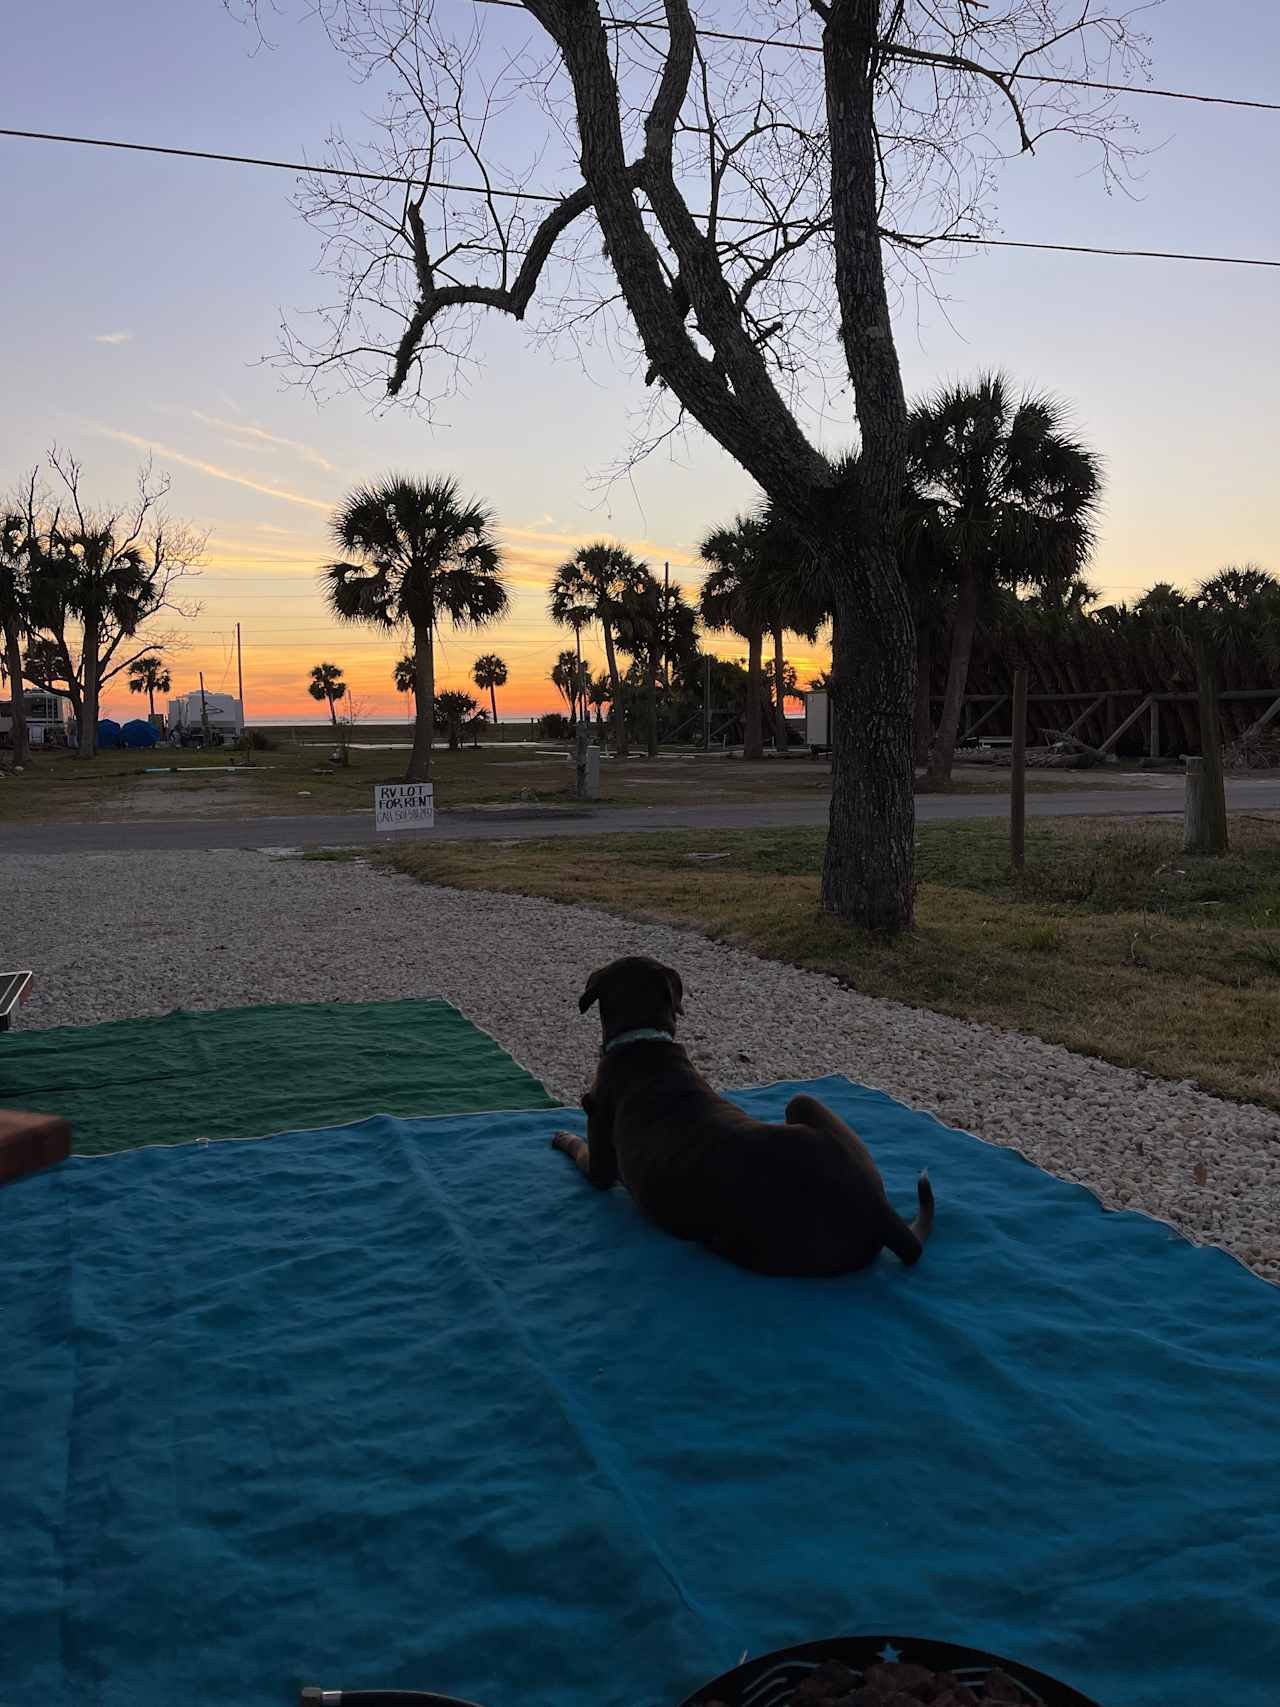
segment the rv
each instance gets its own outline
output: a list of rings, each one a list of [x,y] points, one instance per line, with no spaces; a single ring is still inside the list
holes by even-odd
[[[29,741],[32,747],[66,745],[68,740],[69,703],[63,696],[43,690],[28,689],[22,693]],[[13,743],[12,700],[0,700],[0,747],[11,747]]]
[[[169,701],[167,723],[170,744],[185,746],[223,745],[228,742],[237,742],[244,732],[242,702],[226,694],[201,691],[197,689]]]

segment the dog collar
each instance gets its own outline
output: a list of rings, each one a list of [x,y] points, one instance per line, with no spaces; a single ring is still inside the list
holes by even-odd
[[[625,1045],[642,1041],[660,1041],[674,1043],[674,1033],[654,1028],[637,1028],[623,1033],[603,1045],[602,1053],[608,1053]]]

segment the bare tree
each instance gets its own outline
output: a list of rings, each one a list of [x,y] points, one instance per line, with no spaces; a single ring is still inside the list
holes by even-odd
[[[73,456],[54,448],[48,458],[63,494],[57,506],[32,522],[33,542],[26,676],[38,686],[69,697],[78,727],[77,758],[95,757],[100,694],[103,686],[150,651],[180,648],[181,635],[151,628],[145,638],[140,631],[164,611],[191,618],[200,607],[180,599],[180,583],[197,570],[206,538],[168,520],[163,504],[169,481],[154,478],[149,461],[139,472],[135,498],[129,506],[103,511],[89,509],[82,495],[82,468]]]
[[[1105,177],[1123,173],[1129,134],[1109,95],[1071,80],[1113,81],[1144,55],[1123,14],[1069,0],[736,0],[699,28],[687,0],[601,9],[600,0],[527,0],[503,10],[450,6],[459,34],[433,0],[314,0],[334,43],[370,82],[389,80],[379,140],[365,149],[334,140],[335,175],[307,180],[300,209],[319,233],[337,295],[312,326],[287,327],[282,357],[308,386],[333,379],[429,408],[474,365],[477,318],[494,310],[524,321],[539,302],[538,333],[582,348],[621,344],[652,391],[633,457],[694,422],[738,461],[797,530],[836,589],[833,643],[834,785],[821,895],[826,907],[866,927],[903,929],[911,920],[913,819],[911,745],[914,634],[895,542],[905,463],[906,413],[890,315],[897,292],[929,279],[930,257],[956,253],[948,238],[979,235],[998,163],[1058,133],[1092,144]],[[851,396],[859,450],[834,456],[818,446],[815,424],[833,372]]]

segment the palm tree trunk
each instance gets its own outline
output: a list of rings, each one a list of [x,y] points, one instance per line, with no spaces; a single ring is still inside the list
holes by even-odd
[[[612,688],[611,720],[613,725],[615,755],[624,759],[629,753],[622,685],[619,674],[612,631],[607,617],[602,616],[601,621],[608,667]]]
[[[148,686],[149,718],[153,722],[155,717],[154,700],[154,687],[149,683]]]
[[[784,671],[785,664],[783,639],[784,631],[781,625],[776,625],[773,630],[775,681],[775,719],[774,742],[776,752],[785,758],[789,749],[789,739],[786,721]]]
[[[9,679],[11,702],[11,715],[14,764],[24,766],[30,763],[30,746],[24,703],[21,647],[17,628],[6,624],[4,631],[5,653],[5,666]]]
[[[647,690],[648,710],[648,752],[650,757],[657,757],[659,752],[658,729],[658,679],[659,667],[658,644],[656,636],[650,648]]]
[[[77,759],[90,759],[96,757],[99,701],[98,659],[99,633],[97,623],[85,626],[82,645],[82,666],[83,684],[78,722]]]
[[[763,719],[762,715],[763,685],[762,659],[763,633],[757,628],[748,637],[748,669],[747,700],[744,737],[744,759],[757,760],[763,756]]]
[[[917,631],[915,706],[913,724],[914,767],[927,768],[932,740],[931,690],[932,686],[932,637],[927,626],[922,625]]]
[[[336,729],[337,725],[336,710],[334,697],[331,691],[326,694],[330,710],[332,726]]]
[[[495,730],[497,725],[496,708],[496,688],[492,680],[490,684],[491,702],[492,723]]]
[[[434,723],[434,665],[432,624],[414,622],[415,666],[414,690],[415,701],[414,739],[406,776],[406,781],[429,781],[431,777],[431,752]]]
[[[575,726],[580,717],[589,723],[590,715],[583,686],[583,679],[581,649],[581,624],[574,624],[575,640],[576,670],[574,680],[574,692],[571,702],[571,721]]]
[[[950,783],[973,642],[977,622],[978,584],[976,569],[971,565],[965,565],[962,570],[952,633],[952,643],[944,702],[936,739],[930,756],[928,780],[932,786]]]

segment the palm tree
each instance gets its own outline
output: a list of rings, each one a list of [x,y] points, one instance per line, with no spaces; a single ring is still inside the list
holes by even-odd
[[[357,560],[334,562],[325,568],[330,606],[339,618],[390,629],[407,622],[413,633],[415,717],[414,738],[406,781],[430,780],[435,691],[434,642],[442,618],[448,617],[455,627],[479,627],[506,613],[510,599],[501,577],[502,555],[493,534],[493,513],[477,500],[464,501],[455,480],[392,475],[376,485],[360,488],[350,495],[331,523],[335,539]]]
[[[406,694],[414,693],[417,675],[417,658],[411,653],[407,653],[398,660],[393,669],[393,679],[397,691]]]
[[[583,698],[595,711],[597,731],[603,728],[603,706],[612,703],[613,688],[608,676],[602,674],[593,677],[588,673],[584,678]]]
[[[646,568],[631,586],[626,587],[617,605],[615,618],[617,647],[631,658],[637,685],[643,688],[647,707],[646,736],[649,756],[656,757],[658,753],[657,684],[660,670],[663,640],[663,587]]]
[[[576,707],[581,704],[583,717],[588,717],[585,705],[585,685],[591,673],[583,666],[581,651],[581,632],[595,620],[595,604],[580,576],[566,573],[569,565],[563,565],[552,584],[548,608],[552,620],[561,626],[573,628],[574,634],[574,651],[577,667],[573,679],[580,685],[571,702],[571,723],[576,721]]]
[[[346,697],[347,689],[340,666],[325,662],[311,668],[308,694],[318,702],[328,702],[333,726],[337,727],[336,702]]]
[[[617,756],[627,757],[628,747],[623,695],[615,647],[615,632],[618,608],[626,592],[642,584],[648,569],[622,547],[603,540],[582,547],[556,571],[549,599],[549,611],[553,621],[574,628],[578,636],[585,622],[595,620],[601,626],[610,683],[614,746]]]
[[[569,706],[571,724],[577,721],[577,710],[583,684],[578,658],[574,649],[562,649],[558,655],[556,662],[549,673],[549,678]]]
[[[171,690],[171,676],[159,654],[146,654],[132,661],[128,670],[128,684],[130,692],[139,694],[146,692],[148,696],[149,714],[154,721],[155,715],[154,696],[156,692],[167,695]]]
[[[495,730],[497,725],[496,704],[496,687],[506,685],[508,678],[508,668],[505,662],[500,656],[491,653],[482,655],[475,660],[472,669],[472,678],[478,687],[489,691],[491,699],[492,720]]]
[[[1016,401],[1004,376],[990,373],[971,385],[948,386],[912,409],[908,430],[908,467],[912,485],[932,511],[956,590],[950,660],[941,720],[930,757],[929,776],[934,784],[949,782],[980,605],[999,586],[1066,587],[1078,576],[1094,544],[1093,521],[1099,499],[1101,479],[1098,458],[1065,432],[1065,406],[1049,396],[1027,394]]]
[[[462,743],[462,724],[478,710],[477,701],[463,690],[445,690],[435,697],[435,723],[446,728],[450,750],[460,750]]]
[[[814,554],[774,505],[766,504],[757,516],[762,525],[752,577],[759,583],[759,597],[774,644],[770,695],[774,717],[774,743],[776,752],[786,757],[790,744],[785,708],[787,694],[784,637],[788,631],[811,643],[832,615],[833,601],[830,589],[820,571]]]
[[[702,587],[699,610],[704,626],[717,631],[731,631],[746,639],[748,646],[748,688],[744,735],[744,759],[759,759],[763,754],[762,709],[763,697],[762,658],[763,638],[770,615],[761,585],[760,563],[765,525],[758,516],[738,516],[732,526],[714,530],[700,543],[700,556],[713,566]]]

